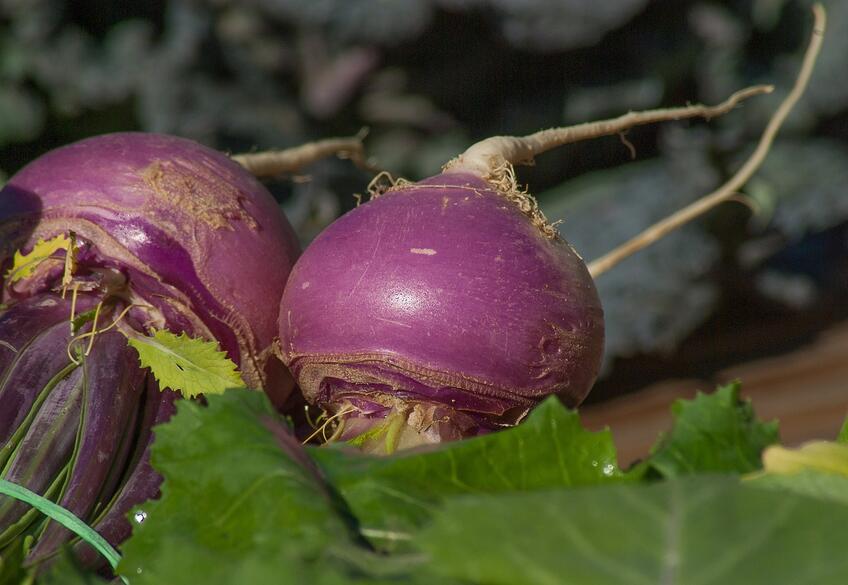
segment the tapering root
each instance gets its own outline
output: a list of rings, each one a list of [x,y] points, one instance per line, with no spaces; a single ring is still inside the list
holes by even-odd
[[[575,126],[547,129],[523,137],[501,136],[490,137],[473,145],[462,154],[445,165],[444,170],[452,172],[470,172],[488,179],[495,170],[507,163],[512,165],[532,163],[536,156],[563,145],[608,135],[620,134],[629,129],[640,125],[693,118],[709,119],[728,113],[744,100],[754,96],[770,93],[775,89],[770,85],[759,85],[737,91],[722,103],[714,106],[696,105],[628,113],[616,118],[580,124]]]
[[[559,146],[598,137],[618,134],[625,144],[629,144],[624,137],[624,131],[639,125],[697,117],[709,119],[729,112],[745,99],[774,91],[771,85],[758,85],[738,91],[716,106],[696,105],[678,108],[661,109],[629,113],[616,118],[567,127],[547,129],[522,137],[502,136],[490,137],[473,145],[462,154],[447,163],[443,168],[444,172],[467,172],[483,178],[522,210],[545,236],[551,239],[558,239],[558,232],[555,226],[548,221],[540,209],[534,197],[518,185],[513,168],[515,164],[532,164],[536,156]]]
[[[233,160],[243,166],[253,175],[260,178],[266,178],[297,173],[310,164],[319,160],[333,156],[349,160],[362,169],[373,172],[377,169],[366,158],[362,141],[364,137],[363,132],[359,135],[346,138],[333,138],[307,143],[293,148],[240,154],[231,156]]]
[[[822,4],[815,4],[813,10],[815,21],[812,35],[797,78],[793,87],[772,116],[764,131],[756,148],[740,169],[725,183],[718,189],[657,223],[627,242],[589,264],[588,268],[592,277],[596,278],[626,258],[653,243],[692,220],[702,215],[720,203],[738,198],[740,189],[761,166],[780,128],[795,105],[804,93],[820,50],[826,24],[826,14]]]

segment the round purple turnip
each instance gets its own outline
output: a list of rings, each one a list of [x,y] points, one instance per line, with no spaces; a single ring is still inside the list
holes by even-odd
[[[188,140],[156,134],[124,133],[91,138],[47,153],[15,174],[0,193],[0,264],[3,268],[0,319],[0,472],[2,477],[50,497],[100,530],[115,544],[128,534],[127,509],[157,494],[159,479],[148,463],[151,426],[168,418],[173,409],[173,393],[162,394],[118,329],[141,336],[160,329],[216,341],[239,366],[246,384],[282,396],[291,386],[291,379],[273,355],[278,302],[300,246],[272,196],[250,173],[225,155]],[[72,535],[52,522],[38,528],[41,517],[22,504],[0,497],[0,551],[25,533],[39,536],[28,557],[31,564],[51,557]],[[21,250],[23,257],[59,237],[71,242],[72,254],[59,250],[22,270],[12,270],[12,254]],[[97,312],[100,328],[85,342],[69,349],[72,337],[92,330],[91,311]],[[89,320],[73,331],[70,317],[88,312]]]
[[[345,438],[370,433],[382,444],[381,428],[401,447],[419,442],[453,439],[518,422],[541,397],[557,393],[575,406],[590,389],[599,367],[603,344],[603,315],[594,284],[578,254],[544,225],[523,213],[511,198],[480,177],[465,171],[450,171],[415,184],[398,187],[340,218],[311,244],[294,268],[280,308],[281,351],[307,399],[335,413],[344,410]]]
[[[113,273],[118,280],[129,283],[122,296],[152,308],[134,313],[147,326],[169,327],[219,341],[231,358],[239,363],[245,380],[254,387],[265,387],[264,367],[275,332],[275,311],[267,310],[273,299],[279,299],[291,267],[300,251],[293,232],[271,195],[254,177],[222,153],[178,137],[140,133],[118,133],[85,140],[51,151],[29,164],[11,178],[0,194],[0,262],[19,249],[29,250],[37,241],[73,231],[78,238],[80,268]],[[3,301],[38,290],[53,288],[57,284],[49,278],[4,286]]]
[[[554,147],[592,137],[619,133],[635,125],[663,120],[723,114],[747,97],[772,91],[768,85],[741,90],[716,107],[696,106],[628,114],[619,118],[572,127],[547,130],[524,137],[495,137],[479,142],[445,166],[441,174],[416,183],[400,182],[334,222],[309,246],[294,267],[280,305],[280,349],[306,400],[321,407],[336,424],[333,439],[347,440],[375,452],[465,437],[516,424],[544,397],[557,394],[567,405],[577,406],[589,392],[598,372],[603,351],[604,317],[592,276],[580,257],[541,213],[534,198],[517,187],[513,168]]]

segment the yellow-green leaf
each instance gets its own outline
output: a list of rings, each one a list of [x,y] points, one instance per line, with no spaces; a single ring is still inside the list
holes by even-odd
[[[36,243],[31,252],[24,254],[19,250],[15,252],[12,268],[6,273],[6,277],[11,282],[16,282],[32,275],[40,264],[45,260],[49,258],[55,253],[60,250],[68,251],[72,245],[72,241],[66,234],[61,234],[53,238],[46,240],[40,240]]]
[[[220,394],[229,388],[245,386],[234,362],[227,358],[216,342],[190,337],[184,333],[178,336],[166,330],[158,330],[152,336],[134,335],[128,337],[128,342],[138,352],[141,365],[149,368],[159,383],[161,389],[169,388],[178,391],[185,397],[193,397],[199,394]]]
[[[792,449],[772,445],[763,452],[763,463],[765,472],[773,474],[792,474],[804,471],[817,471],[848,476],[848,444],[825,441],[817,441],[804,444],[800,448]]]

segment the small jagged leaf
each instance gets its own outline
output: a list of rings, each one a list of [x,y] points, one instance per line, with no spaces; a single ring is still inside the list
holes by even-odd
[[[128,344],[137,350],[142,367],[149,367],[163,390],[168,388],[178,391],[185,397],[194,397],[200,394],[220,394],[229,388],[245,386],[235,363],[229,359],[216,342],[190,337],[184,333],[177,335],[165,330],[157,330],[152,336],[132,335],[128,338]]]
[[[678,400],[672,406],[674,424],[671,430],[661,436],[648,459],[641,465],[666,478],[702,473],[749,473],[761,468],[761,455],[764,449],[778,441],[778,426],[776,422],[763,422],[757,419],[750,401],[740,399],[740,384],[736,382],[718,388],[713,394],[699,394],[692,400]]]

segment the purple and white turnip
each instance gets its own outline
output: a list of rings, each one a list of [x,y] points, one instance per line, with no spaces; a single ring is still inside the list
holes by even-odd
[[[50,498],[93,525],[115,544],[129,534],[128,508],[157,494],[159,479],[148,464],[151,425],[167,419],[173,409],[173,393],[161,393],[122,334],[145,335],[162,328],[217,342],[238,366],[247,385],[281,395],[291,388],[285,368],[273,365],[272,341],[276,335],[276,308],[291,267],[300,251],[294,235],[271,195],[248,171],[225,155],[185,139],[155,134],[123,133],[84,140],[42,155],[11,178],[0,194],[0,264],[4,269],[0,322],[0,476]],[[0,496],[0,550],[22,534],[37,537],[28,561],[48,559],[71,534],[21,503]],[[41,241],[52,241],[61,236],[71,244],[18,273],[10,271],[13,252],[29,253]],[[72,317],[86,316],[71,326]]]

